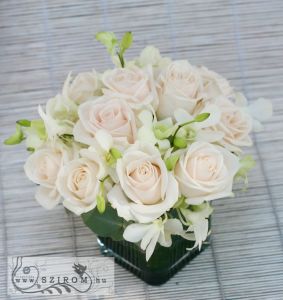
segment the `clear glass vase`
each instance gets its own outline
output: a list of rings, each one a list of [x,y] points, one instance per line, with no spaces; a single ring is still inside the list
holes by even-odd
[[[179,236],[172,236],[172,247],[164,247],[159,244],[158,243],[150,259],[146,262],[145,255],[145,251],[140,249],[139,245],[125,241],[114,241],[110,238],[104,237],[98,237],[98,241],[102,255],[114,257],[116,263],[122,266],[149,284],[154,285],[159,285],[164,283],[169,279],[185,265],[189,262],[209,245],[209,237],[203,245],[200,252],[197,247],[191,250],[187,250],[188,248],[192,248],[195,242],[186,240]]]

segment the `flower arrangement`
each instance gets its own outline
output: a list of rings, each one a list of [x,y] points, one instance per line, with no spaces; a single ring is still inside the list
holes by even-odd
[[[173,61],[160,55],[159,50],[151,46],[145,48],[137,58],[127,62],[123,56],[132,43],[132,34],[127,32],[120,42],[112,32],[99,32],[96,37],[107,49],[115,65],[113,69],[100,73],[94,70],[74,76],[69,74],[60,93],[48,101],[45,108],[38,106],[39,120],[17,120],[16,132],[4,142],[9,146],[25,141],[27,149],[30,153],[24,167],[27,177],[37,185],[35,198],[45,209],[52,209],[60,203],[69,211],[82,217],[86,225],[100,236],[137,243],[145,253],[146,262],[150,260],[157,244],[169,248],[172,244],[172,236],[176,235],[194,242],[194,246],[200,249],[210,232],[208,219],[213,211],[211,204],[212,200],[233,196],[232,188],[235,180],[243,179],[247,185],[247,173],[255,165],[252,156],[244,156],[242,148],[252,146],[251,131],[263,129],[261,123],[272,115],[272,107],[269,101],[262,98],[249,104],[243,94],[236,92],[225,78],[202,66],[193,66],[186,60]]]

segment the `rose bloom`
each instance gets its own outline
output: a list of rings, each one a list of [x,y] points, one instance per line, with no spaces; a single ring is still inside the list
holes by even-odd
[[[252,129],[252,118],[243,108],[236,105],[228,99],[224,97],[218,97],[215,103],[220,108],[221,114],[220,122],[213,127],[214,130],[221,132],[224,134],[221,144],[231,151],[237,152],[241,152],[239,147],[248,146],[252,146],[252,141],[249,135]]]
[[[112,136],[115,142],[120,143],[134,143],[136,136],[136,131],[137,131],[134,113],[125,101],[120,98],[116,97],[103,96],[80,105],[78,112],[79,116],[79,120],[74,128],[74,134],[75,140],[88,145],[92,145],[95,140],[95,134],[100,130],[105,130]]]
[[[163,71],[158,80],[159,86],[158,90],[159,98],[159,104],[157,112],[158,119],[162,119],[168,117],[173,117],[174,111],[179,108],[186,110],[187,112],[191,114],[198,103],[202,98],[201,93],[202,88],[202,84],[200,76],[196,68],[190,65],[188,61],[184,60],[175,61],[168,65],[168,67]]]
[[[183,196],[187,197],[186,202],[189,204],[193,204],[197,205],[202,203],[202,202],[221,198],[233,195],[232,190],[233,178],[239,168],[239,161],[238,157],[222,147],[204,142],[193,142],[181,156],[174,170],[175,176],[179,184],[180,191]]]
[[[116,209],[119,216],[127,220],[134,220],[140,223],[145,223],[150,222],[159,217],[171,208],[178,199],[178,185],[173,175],[167,171],[165,164],[157,148],[149,144],[143,144],[137,143],[132,146],[124,153],[122,158],[117,161],[116,169],[120,183],[114,186],[107,195],[112,207]]]
[[[80,73],[73,79],[72,80],[71,74],[69,74],[64,84],[63,91],[63,95],[68,98],[77,103],[78,104],[80,104],[86,101],[94,96],[101,95],[101,91],[98,77],[96,72],[94,71],[92,72],[88,72]]]
[[[100,190],[100,181],[106,174],[101,158],[93,151],[86,149],[80,150],[81,158],[71,161],[60,170],[56,183],[58,190],[64,199],[63,204],[65,207],[77,215],[87,212],[96,207],[96,197]]]
[[[129,105],[134,109],[140,109],[148,105],[156,106],[158,101],[158,97],[157,95],[151,67],[147,66],[144,70],[139,68],[135,66],[132,66],[128,68],[119,68],[107,71],[103,74],[102,79],[104,86],[105,84],[106,89],[103,89],[104,94],[109,95],[113,95],[118,96],[126,100]]]
[[[217,73],[206,68],[202,66],[198,68],[198,69],[203,82],[203,87],[204,97],[210,99],[214,98],[221,95],[225,96],[229,96],[233,93],[233,89],[229,83],[229,81]]]
[[[30,180],[39,185],[36,192],[35,197],[38,202],[46,209],[51,209],[55,207],[59,202],[61,197],[57,190],[56,185],[56,181],[58,173],[60,169],[63,164],[63,153],[57,149],[49,148],[46,147],[38,150],[29,156],[24,166],[24,168],[26,175]]]

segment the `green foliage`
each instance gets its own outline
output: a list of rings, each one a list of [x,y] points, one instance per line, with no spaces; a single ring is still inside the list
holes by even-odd
[[[14,134],[13,134],[3,142],[5,143],[3,144],[8,145],[15,145],[21,143],[25,138],[22,130],[20,125],[18,124],[16,124],[16,130]]]
[[[186,148],[189,140],[193,140],[195,137],[195,131],[191,128],[187,126],[193,123],[205,121],[210,115],[210,113],[203,113],[198,115],[192,120],[181,124],[180,124],[177,128],[175,132],[172,137],[169,137],[169,139],[175,148],[179,149]],[[182,131],[182,134],[178,134],[181,133]]]
[[[23,127],[30,127],[31,125],[31,121],[26,119],[20,119],[22,120],[18,120],[16,123]]]
[[[118,40],[116,36],[113,32],[100,32],[96,34],[96,39],[104,45],[111,56],[117,55],[120,61],[120,62],[122,69],[125,65],[124,56],[125,51],[132,45],[133,37],[132,33],[130,32],[126,32],[123,36],[120,42],[118,42]]]
[[[165,163],[168,171],[172,171],[175,167],[175,166],[179,159],[179,155],[173,155],[169,157],[165,160]]]
[[[179,137],[175,137],[173,143],[174,147],[179,148],[177,149],[182,149],[187,147],[188,142],[187,142],[186,138]]]
[[[96,198],[97,204],[97,208],[100,214],[103,214],[105,211],[106,206],[106,202],[104,196],[100,194],[99,195],[98,194]]]
[[[112,32],[100,32],[96,34],[96,39],[105,46],[110,55],[114,55],[115,53],[115,49],[118,41],[114,33]]]
[[[252,156],[253,155],[249,155],[242,157],[240,160],[240,167],[238,171],[235,176],[235,179],[238,180],[243,180],[246,185],[248,184],[248,172],[257,164]]]
[[[133,37],[132,33],[130,32],[126,32],[122,38],[121,42],[120,43],[120,53],[123,55],[128,48],[132,45]]]
[[[45,140],[46,140],[47,136],[46,129],[45,131],[45,126],[43,120],[39,119],[37,120],[32,120],[30,126],[36,133],[40,139]]]
[[[122,153],[116,148],[111,148],[109,152],[108,153],[107,152],[105,156],[105,160],[107,164],[107,165],[112,166],[114,166],[116,163],[118,159],[122,157]]]
[[[89,212],[82,214],[81,216],[86,226],[87,226],[95,233],[100,236],[105,237],[109,237],[115,240],[123,240],[123,234],[124,230],[127,225],[126,221],[122,218],[118,216],[116,210],[109,205],[107,205],[103,214],[100,213],[97,208],[96,208]]]
[[[201,122],[207,119],[210,115],[210,113],[203,113],[198,115],[194,118],[194,122]]]

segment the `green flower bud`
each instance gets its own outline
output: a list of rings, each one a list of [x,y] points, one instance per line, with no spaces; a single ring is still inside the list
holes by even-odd
[[[188,143],[186,139],[185,138],[175,137],[173,143],[175,147],[182,149],[182,148],[186,148]]]

